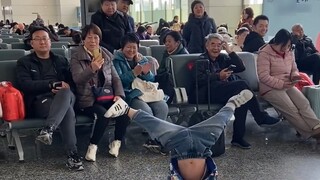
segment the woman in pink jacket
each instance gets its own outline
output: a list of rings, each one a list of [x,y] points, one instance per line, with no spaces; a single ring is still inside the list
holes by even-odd
[[[290,32],[284,29],[280,29],[277,33],[273,40],[271,40],[268,44],[261,48],[258,54],[257,67],[259,79],[259,90],[262,97],[276,108],[304,138],[313,137],[320,141],[320,121],[311,108],[309,102],[301,92],[294,86],[300,79],[291,46],[291,36]]]

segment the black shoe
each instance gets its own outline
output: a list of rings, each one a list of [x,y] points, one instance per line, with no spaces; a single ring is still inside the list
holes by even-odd
[[[165,151],[164,150],[159,142],[150,139],[146,141],[147,142],[143,144],[143,148],[144,147],[150,151],[154,153],[165,155],[166,155],[169,153]]]
[[[66,165],[70,170],[73,170],[80,171],[84,170],[82,162],[82,157],[81,157],[75,152],[71,152],[69,156],[68,157]]]
[[[40,133],[36,138],[36,140],[41,142],[47,145],[51,145],[52,144],[52,140],[53,128],[51,127],[47,127],[43,128],[40,132]]]
[[[279,123],[280,122],[282,121],[278,118],[271,117],[271,116],[266,113],[265,115],[264,113],[262,120],[259,124],[259,126],[273,126]]]
[[[241,147],[239,148],[246,149],[250,149],[251,147],[251,145],[249,143],[242,139],[238,139],[240,140],[232,140],[231,144],[234,146]]]

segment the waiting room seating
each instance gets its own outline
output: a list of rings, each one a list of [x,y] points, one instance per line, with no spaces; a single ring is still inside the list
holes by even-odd
[[[59,42],[68,42],[72,44],[73,43],[74,43],[72,39],[72,37],[62,37],[60,36],[59,38]]]
[[[22,57],[26,55],[27,54],[25,50],[21,49],[0,49],[0,61],[7,60],[17,60]]]
[[[159,45],[159,41],[157,40],[140,40],[140,46],[145,46],[150,47],[152,45]]]
[[[26,119],[17,121],[7,122],[4,121],[0,119],[0,126],[2,130],[5,130],[7,137],[9,147],[12,148],[16,147],[19,157],[19,161],[24,161],[24,153],[21,141],[20,139],[19,130],[24,129],[38,129],[43,127],[44,123],[44,119],[36,118],[28,118]],[[16,85],[15,80],[16,75],[15,74],[16,64],[16,60],[11,60],[7,61],[0,61],[0,81],[9,81]],[[93,123],[93,119],[89,117],[80,115],[76,116],[77,121],[76,126],[82,125],[90,125]]]
[[[10,44],[14,42],[20,42],[20,39],[18,38],[2,38],[3,42],[1,43],[5,43]]]
[[[51,42],[51,48],[63,48],[63,46],[68,47],[68,45],[71,43],[67,42]]]
[[[11,49],[22,49],[26,50],[28,47],[22,42],[14,42],[12,43],[11,44]]]
[[[12,38],[24,39],[26,37],[23,35],[12,35]]]
[[[9,47],[7,43],[0,43],[0,48],[3,49],[9,49]]]
[[[164,45],[151,45],[150,47],[151,51],[151,55],[158,60],[159,64],[160,63],[163,57],[164,52],[166,49]]]
[[[152,54],[151,55],[151,51],[150,47],[143,46],[139,46],[138,52],[145,56],[151,56]]]
[[[51,48],[51,51],[54,53],[62,56],[68,58],[68,49],[60,48]]]

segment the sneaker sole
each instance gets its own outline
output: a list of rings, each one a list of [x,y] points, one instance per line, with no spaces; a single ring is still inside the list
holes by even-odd
[[[77,166],[71,166],[68,164],[65,165],[69,168],[69,170],[81,171],[85,169],[84,168],[83,165]]]
[[[232,143],[231,142],[232,146],[238,147],[242,149],[251,149],[251,146],[247,147],[245,147],[237,143]]]

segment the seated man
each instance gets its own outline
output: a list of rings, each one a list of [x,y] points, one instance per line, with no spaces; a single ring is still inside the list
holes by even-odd
[[[198,80],[199,98],[199,103],[208,103],[208,101],[217,104],[225,104],[231,96],[238,94],[241,91],[245,89],[250,89],[248,85],[244,80],[238,79],[233,74],[233,72],[238,73],[244,71],[245,67],[241,59],[235,52],[231,51],[229,45],[223,41],[223,37],[216,33],[207,35],[205,46],[206,52],[199,57],[201,58],[209,60],[209,70],[208,67],[208,63],[200,62],[197,69],[195,65],[193,68],[193,81]],[[233,127],[234,133],[233,131],[232,145],[245,149],[251,148],[250,144],[244,140],[247,112],[249,109],[258,125],[272,125],[278,123],[280,119],[269,116],[268,113],[260,109],[259,103],[256,97],[253,97],[248,103],[235,111],[235,119]],[[191,103],[195,103],[196,94],[194,90],[189,97]],[[210,80],[210,89],[211,95],[209,100],[208,97],[208,77]],[[220,53],[223,47],[229,55]],[[230,70],[230,65],[236,66]],[[189,89],[194,89],[197,87],[192,87]]]
[[[253,53],[258,51],[260,47],[262,47],[265,43],[264,39],[263,38],[266,34],[268,30],[269,20],[267,16],[263,15],[258,15],[260,16],[255,17],[253,23],[253,31],[252,31],[247,35],[245,39],[244,44],[242,51],[247,52],[251,52]]]
[[[81,159],[82,158],[78,156],[76,144],[75,125],[76,121],[73,106],[76,98],[70,89],[71,75],[67,59],[63,57],[50,52],[51,44],[48,29],[41,27],[33,27],[30,33],[31,41],[30,43],[34,50],[34,52],[17,60],[17,77],[19,88],[23,92],[27,109],[27,115],[32,117],[41,118],[46,118],[45,123],[45,127],[41,130],[40,135],[35,139],[46,144],[51,145],[53,132],[59,127],[67,152],[68,157],[66,165],[71,169],[79,170],[83,170]]]
[[[190,127],[179,126],[157,118],[143,111],[129,108],[127,104],[121,99],[115,102],[105,114],[106,118],[121,116],[119,115],[127,114],[131,120],[136,122],[140,126],[147,130],[151,137],[158,140],[163,145],[165,149],[170,151],[171,158],[170,173],[170,179],[191,180],[216,179],[217,177],[216,165],[211,157],[212,153],[209,148],[214,144],[221,134],[227,123],[233,115],[235,109],[248,102],[253,97],[253,93],[248,90],[243,90],[237,95],[231,97],[223,108],[214,116],[202,122]]]
[[[295,58],[298,69],[303,72],[310,73],[313,75],[313,81],[315,85],[319,84],[320,76],[320,55],[319,53],[312,42],[312,40],[304,34],[304,32],[303,28],[301,24],[295,24],[292,28],[292,32],[293,38],[292,43],[295,44]]]

